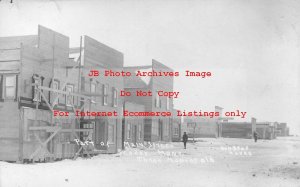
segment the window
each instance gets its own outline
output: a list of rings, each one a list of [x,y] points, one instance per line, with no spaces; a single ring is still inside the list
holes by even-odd
[[[68,94],[66,94],[66,105],[68,106],[72,106],[74,102],[74,97],[72,95]],[[72,93],[74,90],[74,86],[69,84],[70,85],[66,85],[66,92]]]
[[[113,88],[113,107],[117,107],[118,103],[117,89]]]
[[[108,103],[108,84],[104,84],[103,87],[103,105],[107,105]]]
[[[174,130],[174,135],[179,135],[179,128],[175,127]]]
[[[33,101],[41,101],[41,94],[38,90],[38,86],[42,86],[42,78],[38,75],[34,75],[33,78],[33,84],[35,84],[34,86],[33,97]]]
[[[160,98],[158,94],[158,92],[156,92],[155,105],[155,107],[159,108],[160,106]]]
[[[169,103],[170,105],[169,101],[169,97],[167,97],[166,108],[168,111],[169,109]]]
[[[16,75],[6,75],[8,76],[4,76],[4,83],[3,87],[4,85],[3,99],[15,99],[16,97]]]
[[[128,123],[127,126],[127,139],[131,139],[131,124]]]
[[[114,126],[110,124],[109,126],[108,124],[108,143],[114,143]]]
[[[59,99],[58,95],[60,95],[56,92],[52,92],[52,104],[53,102],[54,104],[53,106],[59,103]],[[59,90],[59,81],[55,80],[53,82],[52,88],[56,90]],[[55,102],[55,104],[54,102],[54,101],[56,97],[58,97]]]

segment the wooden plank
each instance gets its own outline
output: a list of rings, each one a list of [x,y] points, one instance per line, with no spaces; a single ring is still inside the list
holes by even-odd
[[[60,94],[64,94],[68,95],[75,96],[87,99],[92,99],[92,97],[85,96],[81,94],[73,92],[69,92],[60,90],[54,89],[48,87],[42,86],[38,86],[38,88],[43,90],[55,92]]]
[[[19,148],[18,143],[19,145],[19,139],[11,139],[1,138],[0,141],[0,160],[11,161],[18,161],[19,158],[18,157]]]
[[[20,49],[10,50],[6,50],[0,49],[0,57],[1,61],[19,60],[20,60]]]
[[[114,68],[115,67],[119,68],[124,66],[123,65],[123,54],[120,52],[101,43],[85,35],[84,40],[84,61],[85,65],[91,64],[93,65],[97,65],[97,64],[101,66]]]
[[[5,37],[0,37],[0,49],[18,49],[20,48],[20,44],[23,43],[23,45],[28,45],[33,46],[37,45],[37,35],[29,35],[25,36],[21,36]]]
[[[15,72],[18,73],[20,68],[20,61],[16,60],[12,61],[1,61],[0,64],[0,69],[1,73],[8,73],[12,72],[11,73]]]
[[[29,127],[29,130],[37,131],[42,130],[44,130],[48,132],[55,132],[58,128],[59,130],[59,127],[51,126],[45,126],[47,127],[39,126],[32,126],[34,127]],[[90,129],[61,129],[60,132],[92,132],[92,130]]]

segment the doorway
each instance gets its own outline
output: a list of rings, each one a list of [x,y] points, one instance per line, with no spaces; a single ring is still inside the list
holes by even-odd
[[[133,128],[133,138],[132,136],[133,140],[132,138],[132,144],[133,142],[135,146],[137,142],[137,125],[134,125]]]
[[[161,119],[159,119],[159,140],[162,141],[163,139],[163,123]]]
[[[95,134],[94,138],[95,148],[99,150],[107,150],[107,135],[108,129],[107,125],[108,123],[106,119],[97,119],[95,127]]]

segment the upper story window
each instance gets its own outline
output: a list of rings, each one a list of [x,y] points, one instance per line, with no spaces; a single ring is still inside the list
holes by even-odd
[[[96,82],[92,82],[91,80],[90,85],[90,92],[92,96],[92,98],[95,102],[96,100],[96,96],[95,96],[97,88],[97,86]]]
[[[91,88],[90,92],[92,93],[96,93],[96,83],[92,82],[91,83]]]
[[[116,88],[113,88],[113,107],[117,107],[118,103],[118,99],[117,90]]]
[[[169,97],[167,97],[166,108],[168,111],[170,107],[169,108],[170,102]]]
[[[108,105],[108,84],[104,84],[103,87],[103,105]]]
[[[156,92],[155,101],[155,107],[160,108],[161,106],[161,102],[160,98],[158,94],[158,92]]]
[[[74,99],[73,95],[67,94],[66,95],[66,106],[72,106],[74,102]],[[70,93],[74,92],[74,85],[69,84],[67,85],[66,86],[66,92],[70,92]]]
[[[56,92],[52,92],[52,102],[54,102],[54,99],[56,99],[55,102],[55,104],[58,104],[59,102],[59,98],[57,98],[55,97],[58,97],[59,94]],[[59,90],[59,81],[58,80],[54,80],[53,83],[52,88],[55,90]]]
[[[15,75],[5,75],[1,78],[3,78],[3,86],[2,99],[7,100],[11,100],[16,99],[17,83],[17,76]]]
[[[38,86],[42,86],[43,79],[44,78],[40,76],[35,74],[32,78],[34,86],[33,87],[33,101],[41,101],[41,94],[38,89]]]

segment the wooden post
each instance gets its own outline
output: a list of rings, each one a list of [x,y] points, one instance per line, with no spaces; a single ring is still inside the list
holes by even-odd
[[[24,109],[22,108],[20,108],[19,125],[19,158],[19,162],[23,163],[23,136],[24,118]],[[23,49],[23,45],[21,42],[20,49],[20,80],[23,80],[22,71],[22,63]],[[17,95],[18,98],[20,98],[20,90],[24,87],[22,86],[23,82],[22,81],[18,81],[19,83],[19,85],[15,85],[19,87]],[[18,102],[20,102],[20,99],[17,99]]]

